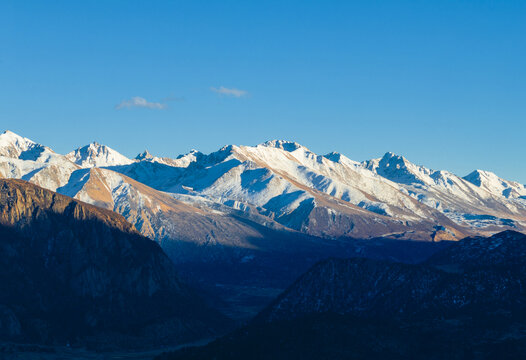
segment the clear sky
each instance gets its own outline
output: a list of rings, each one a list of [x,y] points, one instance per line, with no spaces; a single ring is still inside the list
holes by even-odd
[[[526,1],[373,1],[196,1],[59,1],[1,0],[0,5],[0,128],[11,130],[64,153],[95,140],[133,157],[147,147],[153,154],[172,157],[195,148],[208,153],[226,144],[253,145],[273,138],[295,140],[320,154],[336,150],[355,160],[366,160],[390,151],[406,156],[409,160],[436,169],[446,169],[463,176],[475,168],[493,171],[505,178],[526,183]]]

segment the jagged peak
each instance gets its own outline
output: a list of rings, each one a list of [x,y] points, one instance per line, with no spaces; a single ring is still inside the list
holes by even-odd
[[[130,164],[134,161],[126,157],[115,150],[105,145],[103,145],[95,141],[94,141],[89,144],[79,148],[67,154],[66,153],[66,158],[80,166],[87,168],[94,167],[124,165]]]
[[[386,152],[380,160],[382,162],[389,163],[394,161],[398,163],[410,163],[404,156],[400,155],[394,153],[389,151],[390,152]]]
[[[135,159],[138,160],[152,159],[153,157],[149,151],[145,149],[144,151],[136,156]]]
[[[258,146],[271,147],[280,149],[284,150],[288,152],[292,152],[300,148],[302,148],[306,149],[305,147],[298,143],[293,141],[283,140],[270,140],[263,143],[258,145]]]
[[[176,159],[179,159],[190,156],[196,156],[194,157],[205,155],[200,151],[195,149],[191,149],[188,153],[184,154],[178,155]],[[222,151],[223,151],[227,149],[227,146],[224,146],[224,147],[219,150]]]
[[[350,159],[344,155],[338,152],[333,151],[325,155],[323,155],[323,157],[333,162],[341,164],[359,166],[360,163]]]
[[[114,150],[109,147],[96,141],[92,141],[92,142],[85,146],[83,146],[89,148],[93,149]]]
[[[73,152],[84,151],[88,151],[93,152],[91,151],[104,152],[113,152],[118,153],[117,151],[106,145],[100,143],[96,141],[93,141],[88,144],[80,147],[73,151]]]
[[[324,157],[334,162],[340,162],[340,159],[341,161],[343,155],[341,153],[332,151],[334,152],[327,153],[329,154],[324,155]]]
[[[434,171],[421,166],[419,166],[412,163],[403,156],[390,152],[386,152],[382,157],[362,162],[363,166],[381,176],[397,183],[406,184],[424,183],[424,180],[420,177],[423,175],[429,175]]]

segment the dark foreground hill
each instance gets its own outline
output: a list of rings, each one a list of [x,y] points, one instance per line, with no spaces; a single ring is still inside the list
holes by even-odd
[[[0,340],[65,345],[86,345],[102,348],[154,346],[179,343],[215,335],[229,323],[216,311],[209,309],[193,291],[180,281],[172,263],[157,244],[142,236],[121,216],[111,211],[91,206],[20,180],[0,180]]]
[[[301,277],[248,326],[202,348],[187,349],[176,353],[164,355],[164,359],[356,359],[516,359],[526,357],[526,240],[526,235],[508,230],[488,238],[470,238],[451,245],[420,264],[407,264],[367,259],[330,259],[317,264]]]

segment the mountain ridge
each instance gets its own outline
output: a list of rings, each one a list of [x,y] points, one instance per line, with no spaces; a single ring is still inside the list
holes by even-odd
[[[23,180],[13,179],[0,179],[0,255],[3,264],[0,275],[3,290],[0,296],[0,340],[25,341],[42,344],[70,344],[80,346],[139,348],[184,342],[219,330],[225,318],[207,307],[194,291],[181,281],[175,267],[158,245],[143,236],[119,214],[47,190]]]
[[[341,236],[360,237],[375,237],[382,236],[434,240],[438,228],[441,238],[456,239],[473,234],[487,235],[507,227],[519,229],[526,227],[526,187],[500,178],[492,173],[476,171],[462,178],[446,171],[436,171],[411,163],[404,157],[388,152],[383,157],[358,163],[338,153],[318,155],[294,141],[272,140],[253,146],[227,145],[215,152],[204,154],[194,150],[175,159],[156,157],[146,152],[132,160],[104,145],[92,143],[65,155],[55,154],[49,149],[6,130],[0,137],[0,152],[4,157],[0,164],[0,175],[9,178],[23,178],[55,191],[67,191],[70,196],[79,196],[71,190],[81,187],[84,177],[71,175],[83,173],[79,169],[97,168],[114,171],[192,205],[205,202],[244,211],[246,216],[253,214],[266,218],[263,223],[278,223],[293,230],[324,237],[336,238]],[[20,153],[30,145],[47,149],[53,156],[21,160]],[[84,195],[83,201],[97,203],[101,201]],[[360,219],[366,219],[373,227],[360,225]],[[110,204],[109,195],[105,195],[105,204]]]

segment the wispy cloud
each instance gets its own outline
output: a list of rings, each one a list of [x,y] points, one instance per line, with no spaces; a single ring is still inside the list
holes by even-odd
[[[165,109],[167,105],[163,103],[157,102],[150,102],[148,101],[144,98],[136,96],[128,100],[125,100],[118,104],[115,108],[118,110],[126,108],[144,108],[160,110]]]
[[[211,87],[210,90],[216,93],[221,95],[228,96],[237,97],[237,98],[246,96],[248,93],[247,91],[234,88],[226,88],[222,86],[218,87],[220,88]]]

